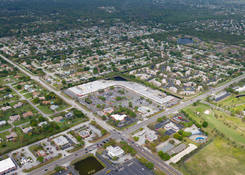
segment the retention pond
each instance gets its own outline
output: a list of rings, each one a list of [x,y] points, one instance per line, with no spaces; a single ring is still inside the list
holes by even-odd
[[[74,166],[75,170],[79,172],[80,175],[90,175],[94,174],[99,171],[103,169],[104,168],[103,165],[94,157],[90,156],[86,158],[75,163]]]

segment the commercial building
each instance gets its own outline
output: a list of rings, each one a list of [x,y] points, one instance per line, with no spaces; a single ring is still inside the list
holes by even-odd
[[[14,162],[13,162],[11,158],[6,158],[8,159],[5,159],[1,161],[0,162],[0,175],[3,175],[11,172],[17,169],[17,167]]]
[[[90,135],[90,130],[83,130],[79,132],[79,134],[83,139],[89,137]]]
[[[122,115],[116,114],[112,114],[114,115],[111,115],[111,119],[112,118],[117,121],[121,121],[126,120],[124,119],[128,116],[124,114]]]
[[[70,147],[71,146],[68,140],[63,136],[61,136],[54,138],[53,141],[57,148],[59,148],[63,150]]]
[[[107,153],[110,158],[119,157],[121,157],[124,153],[124,152],[119,146],[113,147],[114,146],[110,146],[106,148]]]
[[[125,88],[134,92],[151,100],[161,105],[165,105],[169,103],[173,103],[173,101],[178,101],[175,97],[171,96],[168,96],[164,93],[160,91],[156,90],[154,90],[141,84],[133,82],[125,81],[102,80],[101,80],[96,80],[98,81],[95,81],[84,84],[74,87],[67,89],[65,92],[69,95],[74,98],[78,98],[89,94],[100,90],[108,88],[112,86],[117,86]]]
[[[197,146],[193,144],[190,143],[187,148],[186,148],[174,156],[169,160],[165,163],[169,164],[172,163],[176,163],[181,160],[181,158],[190,153],[196,149],[197,149]]]
[[[176,132],[180,131],[179,130],[179,127],[175,126],[177,125],[172,122],[170,122],[168,123],[164,126],[165,131],[166,130],[170,130],[171,129],[175,131]]]
[[[0,126],[2,126],[8,123],[5,121],[0,121]]]
[[[235,90],[240,93],[240,92],[244,92],[245,90],[245,84],[243,87],[239,87],[236,89]]]
[[[175,147],[166,153],[170,154],[168,155],[173,155],[178,153],[186,149],[187,145],[186,147],[186,144],[183,143]]]
[[[230,95],[231,94],[225,91],[223,91],[215,95],[213,95],[213,97],[216,102],[222,100]]]
[[[151,130],[148,130],[145,135],[145,137],[148,141],[152,142],[156,140],[157,140],[158,137],[157,136],[155,132]]]

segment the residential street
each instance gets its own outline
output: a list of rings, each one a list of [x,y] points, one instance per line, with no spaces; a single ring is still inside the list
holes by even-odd
[[[112,132],[114,128],[106,123],[106,122],[98,118],[96,118],[92,112],[89,112],[80,105],[73,100],[63,95],[63,93],[52,88],[44,82],[40,80],[38,76],[35,76],[26,71],[22,68],[10,60],[0,54],[2,58],[14,66],[40,84],[48,90],[55,93],[57,95],[67,103],[76,108],[80,110],[92,120],[94,120],[100,125],[104,127],[108,131],[112,133],[111,136],[105,139],[112,138],[118,138],[120,137],[124,139],[138,151],[138,154],[144,157],[155,164],[155,166],[159,167],[162,171],[169,175],[181,175],[181,173],[169,165],[160,160],[160,158],[148,152],[137,146],[128,140],[131,133],[143,127],[148,125],[153,122],[154,122],[159,118],[176,112],[190,105],[199,100],[202,100],[209,96],[222,90],[234,83],[235,83],[245,78],[245,74],[242,75],[219,87],[212,89],[205,93],[190,100],[183,102],[176,106],[158,114],[142,122],[132,126],[126,130],[122,133],[118,132],[116,133]],[[86,150],[82,149],[62,158],[40,168],[29,174],[38,175],[43,174],[46,169],[50,170],[49,171],[54,169],[56,165],[61,165],[66,164],[78,157],[84,155]],[[94,149],[98,142],[87,148],[88,149]],[[76,126],[68,130],[70,130],[80,126]],[[84,123],[80,124],[81,125]]]

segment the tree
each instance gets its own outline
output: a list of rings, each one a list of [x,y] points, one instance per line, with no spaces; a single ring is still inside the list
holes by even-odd
[[[37,160],[42,163],[44,160],[44,158],[40,156],[36,158],[38,159]]]
[[[63,171],[64,169],[64,168],[60,166],[56,166],[55,169],[56,172]]]
[[[106,120],[107,118],[104,114],[102,117],[102,120]]]
[[[17,85],[17,87],[16,85],[17,89],[21,90],[20,89],[22,88],[21,85]]]
[[[93,70],[93,74],[98,74],[98,68],[96,66]]]
[[[170,156],[166,153],[162,152],[164,151],[159,151],[158,154],[161,159],[165,161],[169,160],[170,158]]]
[[[146,159],[142,157],[138,159],[140,162],[141,163],[147,167],[147,168],[151,170],[154,169],[154,164]]]
[[[137,142],[139,139],[140,138],[136,136],[134,137],[132,138]]]
[[[206,121],[205,120],[202,124],[202,125],[205,129],[208,125],[208,122]]]
[[[108,132],[104,129],[102,129],[101,132],[102,135],[104,135]]]
[[[115,156],[111,159],[114,161],[118,160],[119,158]]]
[[[116,99],[116,101],[121,101],[123,98],[124,97],[118,96],[114,99]]]
[[[86,103],[91,104],[92,104],[92,100],[88,97],[86,97],[85,100]]]
[[[34,103],[36,104],[39,103],[39,98],[38,97],[34,99],[33,102]]]
[[[62,80],[62,84],[65,85],[66,85],[66,80]]]
[[[154,164],[152,162],[148,162],[145,166],[149,169],[151,170],[154,169]]]
[[[160,123],[164,120],[162,118],[158,118],[157,121],[159,123]]]
[[[176,139],[180,140],[181,142],[183,140],[183,136],[178,133],[175,133],[173,137]]]
[[[131,109],[133,107],[132,102],[130,100],[128,105]]]
[[[51,93],[46,94],[45,98],[49,100],[57,98],[56,97],[56,96],[54,92],[49,92]]]

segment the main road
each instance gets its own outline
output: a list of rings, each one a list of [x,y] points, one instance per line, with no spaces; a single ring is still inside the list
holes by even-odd
[[[127,134],[129,134],[145,126],[149,125],[149,124],[154,122],[159,118],[163,116],[166,116],[173,113],[177,112],[186,107],[198,101],[203,100],[209,96],[223,90],[228,87],[232,84],[236,83],[240,81],[245,78],[245,74],[240,75],[242,76],[237,77],[226,83],[218,87],[210,89],[210,90],[196,97],[186,101],[182,102],[179,103],[181,104],[174,106],[174,107],[162,112],[155,115],[147,120],[144,121],[140,123],[129,128],[124,132]]]
[[[81,106],[76,103],[75,100],[72,99],[67,97],[68,96],[63,95],[63,93],[59,91],[54,89],[47,84],[37,76],[34,75],[30,73],[21,67],[17,64],[5,57],[6,56],[0,55],[0,57],[17,68],[22,72],[38,83],[51,92],[55,93],[58,96],[64,101],[68,104],[69,104],[73,107],[76,108],[81,111],[85,114],[91,119],[95,120],[96,122],[104,127],[105,127],[106,130],[112,130],[113,128],[112,126],[108,125],[105,121],[101,120],[100,120],[93,115],[93,113],[88,111]]]
[[[232,84],[238,82],[243,79],[245,78],[245,74],[242,75],[228,82],[223,85],[216,88],[212,88],[212,89],[206,92],[201,95],[187,101],[183,102],[182,102],[174,107],[160,113],[152,117],[147,120],[137,124],[129,128],[122,133],[121,134],[121,138],[123,134],[127,139],[126,140],[127,142],[133,146],[137,150],[139,154],[145,157],[149,160],[151,161],[164,172],[169,175],[180,175],[182,174],[172,167],[168,165],[152,154],[140,148],[128,140],[129,137],[130,139],[130,134],[135,131],[154,122],[159,118],[163,116],[166,116],[173,113],[177,112],[182,109],[190,105],[199,100],[202,100],[209,96],[222,90],[226,88]],[[85,114],[91,119],[96,120],[97,123],[102,126],[107,130],[109,131],[113,131],[114,129],[113,127],[109,125],[105,122],[95,117],[92,112],[89,112],[81,106],[77,104],[74,100],[67,97],[60,92],[52,88],[38,77],[31,74],[15,63],[2,55],[0,55],[0,57],[17,68],[22,72],[29,76],[32,79],[39,83],[44,87],[50,91],[53,92],[63,100],[67,103],[80,110]],[[33,172],[32,174],[38,174],[42,172],[43,172],[44,168],[49,169],[54,169],[55,165],[61,165],[70,161],[74,159],[74,155],[77,155],[84,152],[83,148],[75,153],[54,162],[38,169]],[[112,136],[110,137],[116,136],[112,134]]]
[[[106,123],[105,121],[101,120],[94,116],[92,112],[89,112],[85,109],[76,103],[74,100],[67,97],[60,92],[52,88],[47,84],[41,80],[38,76],[33,75],[27,71],[25,70],[17,64],[2,55],[0,55],[0,57],[17,68],[22,72],[30,77],[30,78],[39,83],[44,87],[50,91],[53,92],[67,103],[76,108],[80,110],[85,114],[91,119],[95,120],[99,125],[103,126],[106,130],[110,131],[114,131],[114,128]],[[159,158],[153,155],[148,153],[147,155],[149,160],[151,160],[154,164],[158,165],[160,169],[164,172],[169,175],[181,175],[181,173],[180,173],[172,167],[168,165],[162,161],[159,161]],[[78,153],[81,153],[85,150],[81,150],[74,154],[72,154],[67,157],[62,158],[38,169],[31,173],[32,175],[35,171],[36,172],[35,174],[41,173],[41,175],[43,171],[47,169],[54,169],[56,165],[62,165],[62,163],[66,163],[74,159],[74,155],[78,155]],[[138,150],[140,155],[144,157],[144,153],[140,150]],[[130,136],[128,132],[124,134],[128,134],[127,137],[128,139]],[[179,173],[173,173],[172,174],[173,170],[177,172]],[[116,135],[112,135],[111,137],[115,136]],[[127,138],[126,141],[128,141]],[[120,137],[115,137],[118,138]]]

